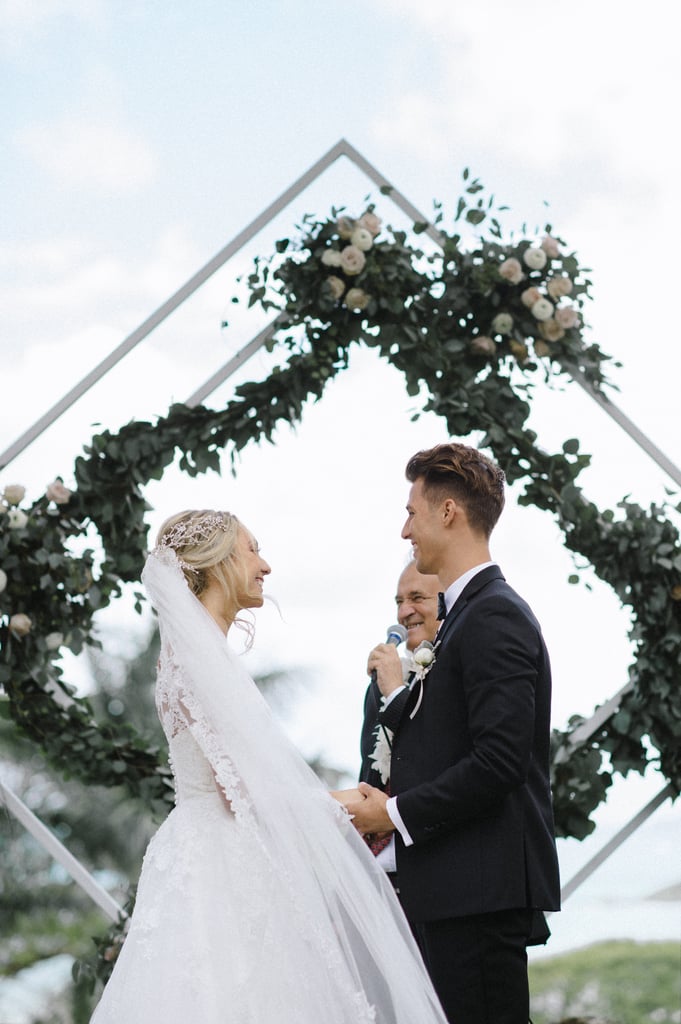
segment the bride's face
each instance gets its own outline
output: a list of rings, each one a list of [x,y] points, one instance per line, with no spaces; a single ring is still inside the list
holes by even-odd
[[[272,572],[269,564],[262,558],[255,538],[244,528],[239,530],[236,546],[239,561],[243,567],[244,585],[238,594],[239,606],[243,608],[261,607],[263,603],[263,592],[264,578]]]

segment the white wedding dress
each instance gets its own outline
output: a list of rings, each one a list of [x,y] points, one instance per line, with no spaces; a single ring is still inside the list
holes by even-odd
[[[445,1024],[445,1019],[391,887],[342,808],[332,799],[275,723],[261,695],[209,615],[189,591],[174,555],[166,550],[149,556],[143,579],[160,616],[162,649],[157,686],[157,706],[168,739],[176,789],[176,806],[151,841],[146,851],[130,931],[90,1024],[320,1024]]]

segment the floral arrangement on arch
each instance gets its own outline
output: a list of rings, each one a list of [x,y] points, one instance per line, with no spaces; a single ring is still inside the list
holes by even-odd
[[[519,366],[526,373],[542,368],[544,379],[549,381],[552,372],[579,369],[597,389],[604,383],[603,365],[609,358],[594,344],[585,344],[583,307],[589,296],[590,282],[575,256],[549,228],[514,243],[501,242],[501,227],[493,209],[481,199],[469,206],[461,199],[455,219],[476,226],[486,218],[490,225],[489,238],[477,238],[471,251],[464,249],[460,232],[444,232],[441,213],[435,218],[443,250],[426,253],[408,243],[406,233],[384,225],[372,204],[356,218],[337,208],[327,220],[304,217],[299,239],[283,238],[276,245],[276,255],[257,262],[247,279],[251,302],[279,311],[283,329],[300,326],[309,345],[321,344],[321,333],[344,350],[354,340],[377,346],[385,356],[397,345],[406,359],[412,353],[432,362],[433,378],[422,375],[422,383],[433,383],[436,371],[447,370],[447,355],[457,360],[456,376],[466,381],[478,378],[489,365]],[[466,190],[474,198],[483,186],[473,180]],[[416,224],[413,230],[421,235],[428,225]]]
[[[320,261],[323,266],[331,271],[322,281],[322,288],[326,290],[333,302],[337,302],[351,311],[358,312],[365,310],[371,301],[371,294],[355,283],[366,267],[367,255],[373,247],[375,238],[380,232],[382,221],[372,210],[368,210],[356,220],[346,216],[339,217],[336,223],[337,231],[337,239],[332,239],[321,255]]]

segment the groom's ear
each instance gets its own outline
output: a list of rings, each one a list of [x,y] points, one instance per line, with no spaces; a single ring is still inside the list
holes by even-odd
[[[442,502],[441,511],[441,517],[443,525],[447,526],[451,525],[462,511],[462,507],[453,498],[449,497]]]

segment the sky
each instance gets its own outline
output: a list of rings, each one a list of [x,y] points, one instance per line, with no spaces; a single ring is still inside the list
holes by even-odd
[[[681,460],[678,418],[681,354],[677,308],[680,156],[676,140],[679,69],[675,12],[667,0],[638,5],[481,0],[260,1],[0,0],[0,88],[5,102],[0,135],[3,210],[0,231],[0,449],[7,446],[343,136],[427,215],[436,199],[452,217],[465,166],[511,209],[505,221],[516,229],[550,223],[593,273],[588,336],[623,366],[611,369],[616,404],[679,466]],[[350,365],[295,429],[281,428],[273,445],[250,446],[236,472],[188,480],[173,470],[147,490],[152,528],[180,507],[230,507],[254,531],[273,570],[266,587],[278,602],[259,613],[255,650],[247,656],[254,670],[286,666],[297,681],[279,712],[301,748],[355,774],[366,655],[393,621],[395,582],[409,552],[400,537],[407,491],[403,468],[412,452],[447,439],[443,422],[419,411],[395,371],[359,349]],[[239,276],[308,212],[326,216],[334,204],[360,214],[370,192],[384,221],[403,227],[402,215],[345,159],[328,171],[0,476],[0,486],[21,481],[35,498],[58,473],[69,484],[74,458],[97,429],[163,415],[172,401],[182,401],[257,332],[264,319],[230,303]],[[586,715],[624,684],[631,657],[627,614],[587,567],[580,574],[594,589],[566,584],[574,566],[550,517],[514,505],[512,493],[491,549],[512,585],[530,601],[542,623],[554,665],[554,725],[564,727],[571,713]],[[581,479],[588,497],[609,508],[626,495],[644,504],[663,499],[670,481],[575,384],[560,390],[539,389],[530,419],[546,449],[576,435],[594,462]],[[653,776],[623,780],[599,814],[597,836],[580,846],[561,844],[567,877],[664,784]],[[635,899],[676,880],[670,867],[647,879],[636,870],[658,829],[678,828],[678,809],[666,805],[629,845],[615,876]],[[127,651],[142,627],[123,605],[102,615],[101,636],[112,650]],[[213,408],[229,400],[235,382],[267,376],[272,358],[260,353],[210,398]],[[68,664],[72,679],[81,680],[81,666]]]

